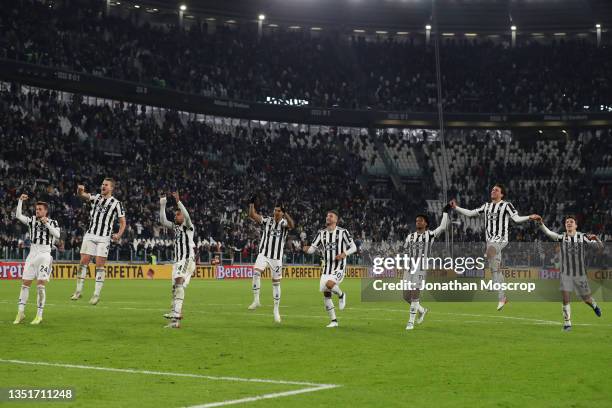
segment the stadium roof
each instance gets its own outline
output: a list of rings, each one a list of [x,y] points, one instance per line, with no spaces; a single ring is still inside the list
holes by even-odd
[[[141,0],[140,4],[158,8],[165,12],[178,9],[180,4],[185,4],[189,15],[236,18],[242,20],[255,20],[260,13],[266,14],[266,23],[314,25],[332,25],[352,28],[418,30],[423,30],[424,25],[431,20],[432,8],[432,0],[183,0]],[[435,0],[438,5],[439,21],[441,29],[449,31],[504,32],[512,25],[518,26],[520,31],[576,31],[594,29],[596,23],[600,23],[605,28],[612,26],[612,1],[608,0]],[[125,5],[134,4],[139,0],[129,0],[121,3]]]

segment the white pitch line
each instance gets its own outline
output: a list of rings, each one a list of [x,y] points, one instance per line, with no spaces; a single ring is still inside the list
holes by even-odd
[[[254,383],[262,383],[282,385],[299,385],[308,387],[289,391],[263,394],[239,399],[215,402],[192,406],[188,408],[207,408],[237,404],[251,402],[265,399],[280,398],[305,393],[320,391],[340,387],[340,385],[334,384],[323,384],[308,382],[252,378],[248,378],[225,376],[215,376],[185,373],[165,372],[159,371],[128,369],[70,364],[28,361],[8,359],[0,359],[0,363],[42,366],[66,368],[113,372],[147,375],[182,377],[203,379],[219,381],[249,382]]]

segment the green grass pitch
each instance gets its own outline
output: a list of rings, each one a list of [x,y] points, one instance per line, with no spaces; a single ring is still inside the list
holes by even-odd
[[[316,280],[285,280],[282,285],[281,326],[273,323],[270,281],[261,282],[263,307],[253,312],[246,309],[251,300],[250,281],[193,281],[186,291],[183,327],[178,330],[165,330],[162,315],[170,304],[170,281],[107,281],[97,307],[86,303],[93,290],[93,281],[87,281],[83,300],[74,303],[68,299],[75,286],[73,281],[50,281],[44,323],[38,327],[28,325],[35,313],[36,290],[31,290],[25,324],[13,326],[20,281],[0,281],[0,323],[3,345],[0,356],[0,387],[73,387],[77,392],[75,401],[48,405],[66,407],[169,407],[196,406],[245,399],[243,403],[231,406],[274,407],[446,407],[470,406],[497,407],[612,407],[612,303],[602,303],[603,317],[598,319],[588,307],[576,301],[572,305],[574,331],[562,333],[560,303],[509,303],[502,312],[496,312],[494,303],[427,303],[431,311],[424,323],[411,332],[404,331],[409,306],[401,303],[360,303],[360,280],[346,279],[342,286],[348,294],[347,310],[338,311],[339,329],[325,329],[328,322]],[[311,386],[272,382],[247,382],[216,377],[232,377],[339,385],[338,387],[285,395]],[[51,365],[23,365],[8,360],[133,370],[129,371],[106,371]],[[27,403],[3,403],[7,406],[40,406]],[[265,394],[271,398],[253,400]],[[176,376],[177,372],[196,376]]]

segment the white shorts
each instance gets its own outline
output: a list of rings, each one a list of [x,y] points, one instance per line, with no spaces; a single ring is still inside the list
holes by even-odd
[[[49,252],[42,252],[31,250],[25,262],[22,280],[36,280],[49,281],[51,274],[51,267],[53,259]]]
[[[254,267],[256,270],[264,271],[268,265],[270,267],[272,279],[277,280],[282,279],[282,260],[274,260],[269,258],[262,254],[258,254]]]
[[[495,248],[496,252],[496,254],[494,260],[496,260],[501,266],[502,256],[502,250],[508,245],[508,241],[499,241],[501,242],[494,241],[490,241],[492,242],[487,242],[486,244],[487,250],[490,246],[491,247]]]
[[[86,254],[92,256],[107,258],[109,250],[111,239],[110,237],[103,237],[87,233],[83,238],[83,241],[80,252],[82,254]]]
[[[334,281],[336,285],[338,285],[343,281],[345,273],[343,270],[338,270],[331,274],[322,274],[320,280],[320,291],[323,292],[329,292],[329,290],[326,285],[326,284],[329,280]]]
[[[180,261],[173,264],[172,275],[172,279],[173,283],[177,278],[184,278],[184,286],[187,286],[190,280],[191,276],[195,270],[196,267],[194,259],[184,259]]]
[[[579,296],[583,297],[591,295],[591,292],[588,281],[587,277],[586,275],[573,277],[562,273],[560,275],[560,291],[570,292],[574,291]]]
[[[417,288],[421,289],[420,288],[424,283],[426,279],[427,272],[422,270],[416,270],[414,274],[413,272],[412,274],[410,270],[404,270],[403,280],[406,281],[413,283],[413,287],[416,289]]]

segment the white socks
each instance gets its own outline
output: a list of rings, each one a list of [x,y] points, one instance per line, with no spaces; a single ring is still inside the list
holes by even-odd
[[[274,282],[272,283],[273,287],[273,294],[274,310],[278,310],[280,302],[281,292],[280,282]]]
[[[571,326],[571,307],[569,303],[563,305],[562,308],[564,319],[564,325],[567,326]]]
[[[261,274],[259,271],[255,270],[253,273],[252,283],[252,287],[254,299],[255,304],[256,303],[260,303],[260,296],[259,298],[260,293],[261,279]],[[280,287],[279,289],[279,298],[280,296]]]
[[[336,317],[334,305],[331,297],[324,297],[324,302],[325,308],[330,318],[330,320],[335,321]]]
[[[493,281],[493,282],[498,283],[502,283],[504,282],[504,278],[503,274],[499,270],[501,261],[494,259],[490,261],[491,272]],[[503,290],[499,290],[498,295],[498,300],[501,301],[505,298],[505,294]]]
[[[86,277],[88,269],[88,265],[80,265],[80,272],[78,276],[77,277],[77,281],[76,292],[77,292],[81,293],[83,289],[84,283],[84,281]]]
[[[100,293],[104,284],[105,276],[105,268],[103,267],[96,267],[96,272],[95,285],[94,296],[100,296]]]
[[[415,324],[414,323],[416,318],[417,312],[418,308],[417,310],[416,302],[412,301],[414,302],[411,302],[410,311],[409,323]]]
[[[38,285],[37,288],[37,303],[38,307],[37,312],[37,316],[42,318],[46,299],[46,290],[45,285]]]
[[[19,312],[24,312],[25,308],[29,295],[29,287],[24,285],[22,285],[19,298],[18,309]]]
[[[341,289],[340,289],[338,284],[337,284],[332,287],[331,292],[341,297],[343,296],[343,293]]]
[[[183,284],[178,284],[180,285],[175,285],[174,292],[174,304],[173,311],[174,313],[179,315],[182,313],[182,309],[184,298],[184,296],[185,292]]]

